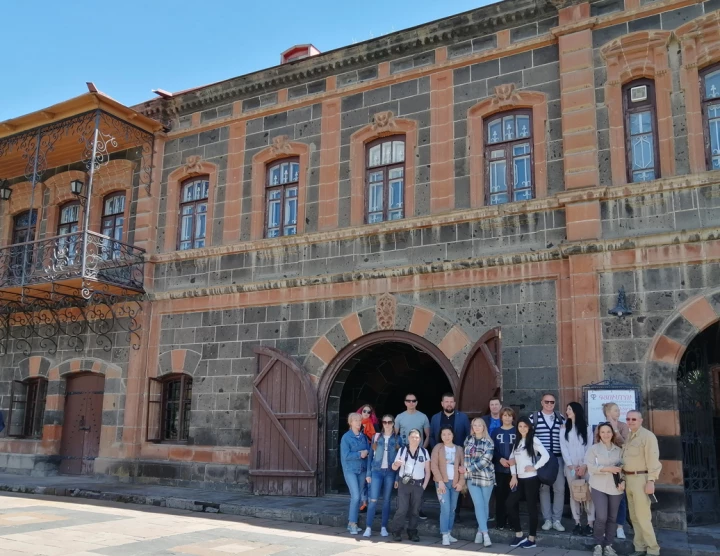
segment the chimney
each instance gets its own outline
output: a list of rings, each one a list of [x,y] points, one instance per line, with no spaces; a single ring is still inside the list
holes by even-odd
[[[320,51],[311,44],[303,44],[301,45],[296,45],[288,49],[281,54],[281,64],[292,62],[320,54]]]

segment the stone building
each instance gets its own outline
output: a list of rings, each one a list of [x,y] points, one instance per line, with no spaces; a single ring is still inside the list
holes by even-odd
[[[556,392],[562,405],[582,398],[582,386],[609,379],[638,385],[647,425],[659,436],[663,463],[657,517],[661,526],[679,528],[719,518],[717,457],[720,378],[720,171],[720,21],[718,0],[611,0],[589,1],[508,0],[326,53],[304,44],[286,51],[281,65],[239,77],[126,107],[95,91],[0,125],[0,194],[0,269],[0,407],[10,424],[0,441],[0,469],[20,473],[96,473],[135,481],[245,489],[268,494],[322,495],[339,489],[337,443],[346,413],[369,401],[381,412],[399,413],[408,389],[417,394],[422,412],[435,413],[441,392],[454,391],[463,410],[479,414],[495,392],[521,411],[536,410],[542,391]]]

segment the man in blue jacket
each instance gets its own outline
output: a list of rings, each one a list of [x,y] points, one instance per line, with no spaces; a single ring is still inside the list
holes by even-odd
[[[441,400],[442,411],[432,416],[430,424],[430,448],[432,449],[436,444],[441,443],[440,434],[441,429],[446,426],[451,427],[454,433],[453,443],[463,448],[465,439],[470,435],[470,421],[466,414],[455,410],[456,403],[453,393],[444,393]]]

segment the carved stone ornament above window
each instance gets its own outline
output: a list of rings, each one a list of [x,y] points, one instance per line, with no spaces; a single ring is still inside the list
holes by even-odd
[[[270,146],[271,151],[274,156],[285,154],[292,154],[292,147],[289,142],[287,135],[281,135],[273,138],[271,148]]]
[[[377,322],[379,330],[386,330],[394,328],[397,309],[397,301],[394,296],[386,292],[377,298],[376,309]]]
[[[192,155],[188,157],[184,166],[185,171],[189,174],[194,173],[203,173],[202,164],[202,157],[198,155]]]
[[[520,100],[520,96],[516,90],[514,83],[497,85],[495,88],[495,93],[491,103],[495,107],[515,106]]]
[[[376,113],[373,118],[372,131],[380,131],[393,130],[396,128],[395,117],[392,111],[385,111]]]

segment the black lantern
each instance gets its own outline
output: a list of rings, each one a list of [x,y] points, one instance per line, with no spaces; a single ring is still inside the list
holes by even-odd
[[[619,317],[627,316],[632,314],[632,311],[627,304],[626,295],[625,290],[623,285],[618,292],[618,297],[616,306],[608,311],[609,314]]]
[[[70,183],[71,192],[75,195],[77,196],[81,196],[83,191],[84,185],[84,183],[80,180],[75,179],[77,180],[72,180]]]
[[[9,186],[7,180],[2,180],[0,183],[0,200],[9,201],[12,191]]]

